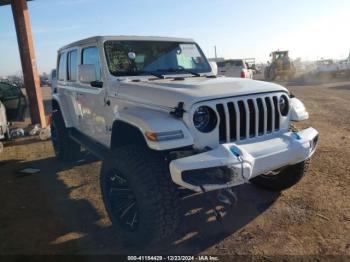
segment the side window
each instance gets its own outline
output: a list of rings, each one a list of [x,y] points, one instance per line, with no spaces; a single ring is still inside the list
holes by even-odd
[[[84,48],[82,51],[82,64],[91,64],[95,65],[96,71],[96,81],[101,80],[101,68],[99,60],[99,55],[97,47],[87,47],[89,48]]]
[[[66,61],[66,53],[61,53],[59,57],[58,70],[58,80],[64,81],[65,79],[65,75],[66,69],[65,71]]]
[[[225,67],[225,62],[217,62],[217,66],[220,68]]]
[[[77,50],[73,50],[68,53],[67,73],[67,80],[72,81],[76,81],[77,79]]]

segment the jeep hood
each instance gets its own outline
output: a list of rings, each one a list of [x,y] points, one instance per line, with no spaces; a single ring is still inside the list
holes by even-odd
[[[127,81],[122,81],[117,92],[117,97],[123,100],[127,100],[132,102],[139,103],[160,107],[173,108],[177,106],[179,102],[184,102],[184,109],[189,110],[193,104],[207,100],[217,99],[252,94],[270,92],[275,92],[279,91],[288,92],[286,88],[276,84],[262,81],[258,81],[249,79],[221,77],[211,79],[203,77],[190,77],[183,80],[177,80],[171,79],[135,82]]]

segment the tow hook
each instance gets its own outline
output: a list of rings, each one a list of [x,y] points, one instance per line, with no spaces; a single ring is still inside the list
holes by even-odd
[[[231,188],[227,188],[220,190],[217,196],[218,201],[232,208],[237,205],[238,199],[237,195],[233,192]]]
[[[219,202],[224,204],[229,207],[232,208],[237,205],[238,199],[237,195],[233,192],[231,188],[226,188],[219,191],[217,198]],[[204,196],[209,204],[211,205],[215,215],[216,219],[218,222],[222,220],[223,216],[226,212],[221,213],[216,207],[212,200],[211,199],[207,194],[207,192],[201,184],[200,187]]]

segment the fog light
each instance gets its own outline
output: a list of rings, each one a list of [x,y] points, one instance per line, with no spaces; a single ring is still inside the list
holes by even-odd
[[[315,136],[315,138],[310,141],[310,145],[311,151],[314,151],[318,143],[318,136],[319,135]]]

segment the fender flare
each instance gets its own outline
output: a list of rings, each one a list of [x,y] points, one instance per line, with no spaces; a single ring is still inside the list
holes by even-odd
[[[68,104],[61,100],[65,99],[62,95],[55,93],[52,96],[52,110],[59,109],[61,113],[66,127],[73,127],[73,122],[69,113],[69,111],[67,107],[63,106],[65,104],[67,105]],[[58,108],[54,108],[57,107],[58,105]],[[57,105],[54,104],[57,103]]]
[[[300,121],[307,120],[309,117],[309,113],[307,112],[305,107],[303,103],[298,99],[294,97],[290,99],[290,120],[293,121]]]
[[[130,107],[124,108],[121,111],[115,110],[115,118],[114,123],[117,123],[117,121],[123,122],[137,129],[143,137],[148,147],[154,150],[167,150],[171,149],[184,147],[193,145],[194,141],[192,136],[187,127],[182,120],[176,118],[172,116],[168,112],[137,106],[132,106]],[[174,131],[178,131],[181,130],[183,134],[183,138],[161,141],[150,141],[145,135],[146,132],[152,132],[157,133]],[[112,137],[111,141],[114,139]]]

